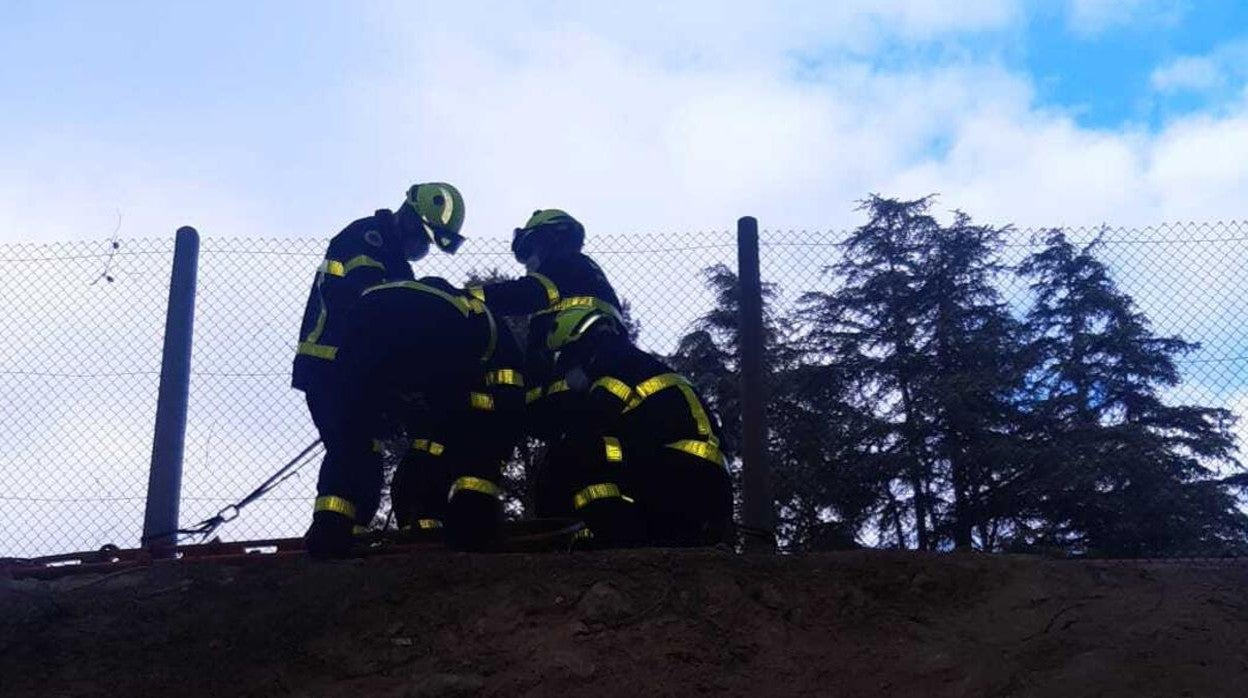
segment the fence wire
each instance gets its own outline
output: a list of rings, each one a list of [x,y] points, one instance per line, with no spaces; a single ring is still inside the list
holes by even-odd
[[[0,347],[0,556],[28,556],[97,548],[106,543],[137,546],[141,533],[173,242],[168,239],[133,239],[33,245],[0,245],[0,315],[6,318],[6,339]],[[185,524],[206,518],[244,495],[316,437],[300,393],[289,388],[289,373],[301,315],[312,275],[324,251],[325,239],[204,239],[200,250],[192,372],[180,518]],[[1202,346],[1180,361],[1185,381],[1173,391],[1175,399],[1248,413],[1248,281],[1242,271],[1248,261],[1248,224],[1214,223],[1131,229],[1066,229],[1072,241],[1102,238],[1102,257],[1160,335],[1179,335]],[[716,303],[701,271],[719,263],[736,270],[736,232],[716,231],[690,234],[592,237],[587,250],[605,270],[641,325],[639,345],[658,354],[672,354],[682,336]],[[841,231],[765,231],[762,235],[762,278],[777,288],[776,310],[786,312],[803,292],[832,289],[836,281],[824,271],[840,259]],[[314,465],[255,504],[220,532],[225,539],[238,540],[301,535],[309,519],[316,474]],[[473,239],[455,257],[433,254],[415,267],[417,275],[440,275],[460,284],[472,273],[522,273],[502,239]],[[1003,262],[1015,263],[1039,247],[1033,230],[1010,232]],[[1005,298],[1022,309],[1030,298],[1026,282],[1003,274],[1000,287]]]

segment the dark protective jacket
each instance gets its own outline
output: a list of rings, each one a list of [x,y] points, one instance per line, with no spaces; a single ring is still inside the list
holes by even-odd
[[[394,216],[389,210],[381,209],[372,216],[353,222],[332,238],[324,258],[318,269],[307,300],[299,334],[299,341],[292,374],[292,386],[305,392],[311,383],[327,372],[336,360],[346,326],[346,312],[359,298],[365,289],[384,282],[410,280],[415,278],[404,254],[401,236],[394,223]]]
[[[684,452],[724,467],[725,462],[720,446],[722,434],[718,420],[688,380],[661,361],[631,344],[625,337],[603,332],[583,339],[561,359],[560,366],[575,366],[584,371],[589,386],[582,403],[582,416],[573,418],[578,422],[574,428],[587,432],[608,434],[643,450],[666,449]]]
[[[560,422],[552,415],[576,412],[576,405],[564,404],[573,401],[563,382],[555,380],[552,357],[545,347],[546,338],[558,313],[562,310],[579,307],[596,307],[623,321],[618,296],[602,270],[590,257],[578,252],[544,261],[538,270],[518,279],[468,288],[470,294],[486,303],[496,316],[530,316],[526,341],[525,374],[528,388],[526,398],[530,408],[529,428],[535,435],[548,440],[556,437]]]

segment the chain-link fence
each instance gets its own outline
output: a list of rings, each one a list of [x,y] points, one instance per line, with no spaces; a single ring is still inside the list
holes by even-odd
[[[110,542],[127,548],[138,544],[142,527],[173,239],[0,246],[0,309],[7,326],[0,356],[0,554],[26,556],[95,548]],[[316,437],[300,393],[289,388],[289,371],[304,301],[326,241],[305,239],[250,240],[206,238],[200,248],[191,386],[182,483],[181,521],[203,520],[240,498]],[[1132,295],[1158,332],[1200,342],[1202,348],[1180,360],[1186,381],[1173,391],[1179,399],[1248,413],[1248,303],[1242,270],[1248,261],[1248,224],[1221,223],[1136,229],[1067,230],[1071,240],[1103,239],[1102,254],[1123,290]],[[607,273],[641,325],[640,346],[669,355],[696,319],[715,307],[715,293],[706,287],[701,271],[718,263],[736,269],[736,235],[726,231],[690,234],[595,237],[587,248]],[[836,282],[824,270],[838,260],[844,232],[763,232],[762,277],[778,289],[777,311],[789,309],[804,291],[828,290]],[[239,540],[300,535],[308,522],[316,474],[315,464],[256,503],[221,532],[224,538]],[[417,266],[417,275],[439,275],[460,283],[472,272],[521,273],[502,239],[475,239],[455,257],[434,254]],[[1010,232],[1004,262],[1015,263],[1036,247],[1031,230]],[[1005,274],[1001,293],[1021,308],[1029,295],[1025,280]]]

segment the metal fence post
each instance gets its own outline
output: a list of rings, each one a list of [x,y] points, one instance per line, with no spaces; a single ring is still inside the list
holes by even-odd
[[[189,390],[199,239],[199,233],[191,226],[177,229],[168,300],[157,407],[143,531],[143,543],[159,556],[170,556],[178,537],[170,533],[178,528],[180,492]]]
[[[774,519],[769,467],[766,457],[765,391],[764,336],[758,224],[754,217],[744,217],[738,220],[738,270],[741,293],[739,326],[740,336],[741,402],[742,417],[743,521],[747,534],[743,539],[747,552],[775,551]]]

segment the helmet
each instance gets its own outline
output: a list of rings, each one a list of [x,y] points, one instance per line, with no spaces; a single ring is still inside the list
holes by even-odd
[[[426,233],[431,241],[441,250],[449,254],[455,254],[465,239],[460,233],[464,221],[465,211],[464,201],[459,191],[448,183],[434,182],[413,185],[406,193],[405,205],[410,206],[419,217]]]
[[[553,351],[559,351],[587,335],[593,328],[598,327],[613,333],[619,333],[618,323],[611,315],[596,308],[586,307],[565,310],[558,313],[546,341],[547,348]]]
[[[564,211],[557,209],[536,210],[522,228],[515,229],[512,244],[512,251],[518,261],[524,263],[534,252],[564,249],[579,252],[583,246],[585,233],[581,223]]]

